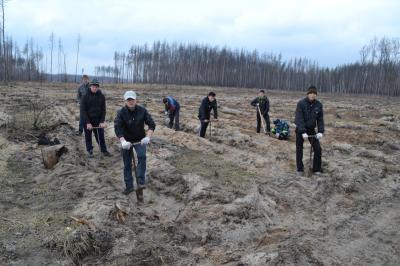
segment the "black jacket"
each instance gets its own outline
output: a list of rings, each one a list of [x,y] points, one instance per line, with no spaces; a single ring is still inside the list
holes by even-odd
[[[83,97],[81,101],[81,113],[85,122],[85,123],[89,123],[97,125],[98,123],[102,123],[105,121],[106,113],[106,102],[105,97],[99,89],[96,93],[94,93],[89,89],[88,91]]]
[[[318,126],[318,133],[324,133],[323,105],[317,100],[310,102],[307,97],[298,102],[296,110],[295,120],[296,128],[296,132],[302,134],[310,131],[314,131],[315,127]]]
[[[257,105],[258,102],[259,104],[260,110],[263,115],[267,114],[269,111],[269,101],[267,97],[265,96],[263,97],[256,97],[251,103],[252,106],[256,107]],[[257,115],[259,114],[257,109]]]
[[[89,84],[81,84],[77,90],[77,101],[80,103],[82,99],[87,93],[90,89]]]
[[[198,116],[201,121],[206,120],[210,120],[210,115],[212,109],[213,111],[215,120],[216,119],[218,119],[217,102],[216,98],[213,102],[210,102],[208,98],[209,97],[205,97],[202,101],[199,109],[199,113]]]
[[[144,126],[145,124],[148,125],[149,130],[153,130],[154,132],[156,126],[151,116],[145,108],[141,106],[137,105],[132,111],[125,106],[118,111],[116,117],[114,121],[114,127],[115,133],[118,138],[124,137],[127,141],[132,142],[138,142],[146,136]]]

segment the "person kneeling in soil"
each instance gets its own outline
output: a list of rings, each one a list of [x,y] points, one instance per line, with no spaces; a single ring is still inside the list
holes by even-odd
[[[251,103],[251,105],[257,108],[257,112],[256,110],[257,116],[257,133],[260,133],[260,130],[262,122],[261,119],[264,119],[266,123],[266,133],[269,134],[270,132],[270,127],[269,108],[269,101],[265,94],[264,90],[260,90],[258,93],[258,97],[255,98]]]
[[[312,146],[314,151],[313,166],[312,170],[314,173],[318,173],[322,172],[321,165],[321,158],[322,152],[319,141],[323,137],[324,129],[323,107],[321,103],[316,99],[317,95],[317,90],[315,86],[310,86],[307,92],[307,97],[299,101],[297,105],[295,117],[296,131],[296,157],[297,171],[301,176],[304,171],[304,167],[302,159],[303,157],[303,141],[308,139]],[[315,128],[316,126],[318,130],[316,135]]]
[[[135,149],[138,159],[138,163],[135,175],[136,177],[137,188],[136,193],[138,202],[143,202],[143,189],[145,188],[146,160],[146,145],[150,143],[151,138],[156,126],[149,112],[143,107],[137,104],[137,97],[135,91],[127,91],[124,95],[125,105],[117,113],[114,123],[115,134],[120,140],[122,148],[122,154],[124,166],[124,179],[126,187],[123,193],[127,195],[133,192],[134,188],[132,172],[132,161],[134,161],[133,147]],[[149,127],[146,135],[145,128],[145,124]]]
[[[106,102],[105,97],[99,89],[99,83],[97,79],[93,79],[90,84],[90,90],[83,97],[81,101],[81,113],[83,117],[85,128],[84,126],[86,149],[90,158],[93,158],[92,133],[94,133],[96,141],[100,145],[100,149],[104,156],[110,157],[111,155],[107,150],[105,141],[104,130],[107,126],[105,122],[106,112]]]
[[[218,121],[218,114],[217,107],[216,94],[213,92],[209,92],[208,96],[204,98],[203,99],[200,106],[199,111],[198,117],[200,121],[201,125],[200,130],[200,137],[205,137],[206,132],[209,122],[210,122],[211,110],[213,110],[214,116],[214,121]]]
[[[284,120],[280,119],[277,119],[273,121],[273,123],[274,125],[271,131],[271,133],[275,135],[277,139],[286,140],[288,139],[290,135],[290,131],[288,123]]]
[[[163,100],[162,100],[165,106],[165,114],[168,115],[170,120],[169,123],[168,127],[171,128],[172,128],[174,124],[174,119],[175,121],[175,130],[180,130],[179,120],[180,106],[177,100],[170,96],[166,97],[164,97]]]

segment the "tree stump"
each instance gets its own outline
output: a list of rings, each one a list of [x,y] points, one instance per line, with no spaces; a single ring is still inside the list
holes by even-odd
[[[54,167],[58,162],[61,155],[67,152],[67,149],[64,144],[60,144],[58,145],[51,146],[43,148],[42,147],[41,153],[42,151],[42,157],[45,168],[50,169]]]

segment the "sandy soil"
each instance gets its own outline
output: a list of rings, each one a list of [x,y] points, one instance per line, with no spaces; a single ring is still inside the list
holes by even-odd
[[[200,101],[211,88],[155,85],[107,86],[102,89],[107,98],[107,120],[106,141],[113,158],[103,158],[95,145],[95,158],[87,159],[83,138],[75,135],[79,114],[75,98],[75,87],[71,84],[46,85],[34,84],[17,84],[0,89],[0,265],[69,265],[73,264],[94,265],[400,265],[400,107],[398,98],[319,95],[325,110],[326,134],[322,141],[324,174],[297,176],[295,169],[295,147],[294,136],[288,141],[281,141],[255,132],[255,110],[249,104],[257,91],[246,89],[215,88],[220,109],[220,122],[212,126],[212,138],[202,139],[195,134],[198,128],[197,112]],[[153,141],[148,150],[148,188],[145,192],[145,204],[139,207],[134,196],[123,196],[122,160],[112,124],[116,111],[123,103],[121,99],[125,88],[135,89],[139,94],[139,101],[149,109],[157,124]],[[293,123],[296,103],[304,94],[271,91],[267,94],[271,102],[271,119],[282,118]],[[43,131],[51,138],[58,138],[69,150],[52,170],[44,168],[37,138]],[[158,113],[162,109],[161,96],[170,94],[175,96],[182,105],[181,115],[182,131],[176,132],[164,126],[164,117]],[[39,130],[32,129],[33,111],[27,95],[34,99],[37,105],[54,102],[43,114]],[[125,220],[117,219],[116,204],[126,212]],[[76,223],[70,216],[87,220],[91,226]],[[305,143],[304,160],[308,165],[309,145]]]

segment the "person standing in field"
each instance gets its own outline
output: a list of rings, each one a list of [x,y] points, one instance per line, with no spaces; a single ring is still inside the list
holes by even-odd
[[[77,134],[78,136],[82,135],[84,126],[83,117],[80,108],[81,101],[82,99],[90,89],[89,84],[89,76],[87,75],[83,75],[82,78],[82,82],[80,86],[78,87],[77,92],[77,101],[79,108],[79,113],[80,111],[79,118],[79,128]]]
[[[270,126],[269,109],[270,105],[269,104],[269,100],[265,95],[265,94],[264,90],[260,90],[257,97],[251,102],[251,105],[257,108],[257,116],[256,114],[257,120],[257,127],[256,132],[260,134],[260,130],[262,123],[261,119],[264,119],[266,123],[266,128],[262,129],[265,130],[267,134],[270,134]]]
[[[136,180],[137,186],[136,194],[138,202],[141,203],[144,201],[143,194],[143,190],[146,186],[145,178],[146,174],[146,147],[150,142],[152,136],[156,126],[149,112],[142,106],[137,104],[137,94],[133,91],[127,91],[124,95],[125,106],[118,111],[114,122],[114,127],[115,133],[121,143],[122,151],[122,155],[124,166],[124,173],[125,189],[123,193],[127,195],[134,191],[134,186],[132,172],[132,162],[134,158],[133,150],[134,148],[138,159],[137,169],[135,174],[137,178]],[[149,126],[147,132],[145,130],[145,125]]]
[[[106,112],[106,100],[104,96],[99,88],[100,85],[98,79],[93,79],[90,84],[90,90],[83,97],[81,103],[81,113],[83,118],[85,137],[86,149],[88,153],[89,158],[93,158],[92,132],[94,134],[96,141],[100,145],[100,149],[104,156],[110,157],[111,155],[107,150],[105,141],[104,130],[107,126],[105,122]]]
[[[214,120],[214,121],[218,121],[218,116],[217,105],[216,94],[213,92],[209,92],[208,96],[204,98],[203,99],[199,108],[199,112],[198,117],[200,121],[201,125],[199,135],[204,138],[206,133],[207,128],[210,121],[211,114],[211,110],[213,110]]]
[[[304,140],[308,140],[312,146],[314,151],[313,166],[312,170],[314,173],[318,173],[322,172],[321,161],[322,152],[319,140],[323,137],[324,131],[324,126],[323,107],[321,102],[317,100],[317,88],[314,86],[309,86],[307,93],[307,97],[298,102],[295,115],[296,133],[296,157],[297,171],[301,176],[304,172],[304,167],[302,159],[303,157],[303,146]],[[316,127],[318,131],[314,131]]]

